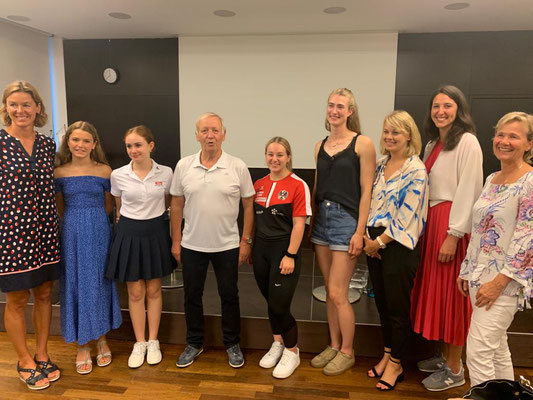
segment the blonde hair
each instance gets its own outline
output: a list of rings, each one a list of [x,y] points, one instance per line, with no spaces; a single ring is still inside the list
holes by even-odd
[[[410,115],[410,114],[403,110],[395,110],[385,117],[383,125],[387,123],[403,134],[408,138],[407,149],[405,155],[407,157],[420,154],[422,146],[422,142],[420,133],[414,120]],[[381,136],[380,143],[380,152],[384,155],[390,155],[389,151],[385,149],[383,135]]]
[[[285,149],[288,157],[289,157],[289,159],[286,165],[287,169],[292,172],[292,153],[290,143],[286,139],[282,137],[277,136],[272,138],[267,142],[267,143],[265,147],[265,155],[266,153],[269,145],[273,143],[277,143],[282,145]]]
[[[520,112],[514,111],[506,114],[500,118],[495,127],[495,134],[505,125],[512,122],[519,122],[523,123],[526,129],[526,138],[528,142],[533,142],[533,115],[524,112]],[[530,164],[533,158],[533,147],[529,151],[525,152],[523,156],[523,160]]]
[[[222,129],[222,131],[226,131],[223,120],[219,115],[213,112],[208,112],[201,114],[197,119],[195,124],[196,130],[196,132],[198,132],[199,124],[202,120],[210,117],[214,117],[218,119],[220,122]]]
[[[103,150],[101,144],[96,128],[91,123],[84,121],[76,121],[69,126],[61,142],[58,153],[56,155],[56,166],[60,166],[71,162],[72,158],[71,152],[68,146],[68,142],[72,133],[78,129],[91,134],[93,140],[96,144],[95,148],[91,150],[90,157],[95,162],[109,165]]]
[[[355,100],[355,98],[351,90],[346,88],[338,88],[333,90],[328,97],[328,103],[333,95],[338,95],[346,97],[348,100],[348,109],[353,111],[351,115],[347,119],[346,125],[349,130],[355,133],[361,133],[360,123],[357,106]],[[325,127],[328,132],[332,129],[326,115],[325,123]]]
[[[16,81],[9,84],[3,92],[2,100],[2,104],[0,108],[0,117],[4,126],[10,126],[12,122],[7,112],[7,98],[13,94],[19,92],[28,93],[32,98],[36,105],[40,106],[40,110],[35,119],[34,124],[37,127],[41,127],[45,125],[48,119],[42,99],[35,87],[26,81]]]

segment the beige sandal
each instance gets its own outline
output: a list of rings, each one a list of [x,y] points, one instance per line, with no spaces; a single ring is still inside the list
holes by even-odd
[[[111,351],[104,352],[103,350],[103,346],[107,344],[106,340],[102,339],[97,342],[97,357],[96,355],[97,365],[100,367],[104,367],[109,365],[112,361],[112,355]],[[100,361],[104,358],[108,358],[108,360],[106,361]]]
[[[90,353],[91,349],[92,348],[88,345],[84,346],[82,346],[78,348],[78,354],[83,351],[85,351],[85,360],[83,361],[76,361],[76,370],[78,373],[83,375],[92,372],[92,361]],[[87,369],[82,367],[86,367],[89,366],[89,368]]]

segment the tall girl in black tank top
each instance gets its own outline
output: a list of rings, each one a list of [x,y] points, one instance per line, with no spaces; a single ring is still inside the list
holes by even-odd
[[[363,238],[371,200],[371,191],[375,167],[376,156],[373,144],[370,138],[360,135],[359,117],[353,93],[349,89],[341,88],[333,91],[328,99],[325,125],[330,135],[315,145],[315,158],[317,165],[313,195],[313,216],[311,241],[314,245],[317,261],[323,275],[327,293],[326,302],[331,344],[310,362],[313,367],[322,368],[325,375],[338,375],[351,368],[354,363],[353,348],[353,341],[355,326],[355,317],[353,309],[348,299],[348,288],[356,260],[363,248]]]

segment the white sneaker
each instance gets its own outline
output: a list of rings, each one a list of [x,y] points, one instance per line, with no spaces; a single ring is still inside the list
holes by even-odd
[[[147,349],[147,342],[136,342],[134,345],[133,350],[128,360],[128,366],[131,368],[137,368],[141,366],[144,362],[145,356]]]
[[[160,363],[162,359],[162,354],[160,350],[159,340],[149,340],[147,343],[147,354],[146,359],[148,364],[153,365]]]
[[[289,377],[295,370],[300,364],[299,349],[297,354],[287,349],[284,349],[283,354],[280,360],[274,369],[272,375],[276,378],[283,379]]]
[[[274,341],[271,346],[269,350],[262,358],[258,364],[263,368],[271,368],[275,366],[279,361],[282,356],[285,347],[279,341]]]

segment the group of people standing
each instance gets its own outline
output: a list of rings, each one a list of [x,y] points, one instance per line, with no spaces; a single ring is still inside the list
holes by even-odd
[[[365,252],[383,330],[384,357],[368,371],[369,378],[378,378],[377,390],[392,390],[405,376],[401,363],[407,352],[407,342],[412,329],[427,339],[443,341],[442,355],[418,363],[419,370],[433,373],[422,382],[429,391],[445,390],[465,383],[461,355],[466,341],[471,384],[495,378],[514,378],[506,332],[517,310],[528,304],[533,287],[533,169],[530,164],[533,142],[533,116],[518,112],[506,114],[496,126],[493,149],[503,169],[489,176],[482,191],[482,154],[465,96],[455,86],[440,87],[431,97],[423,129],[430,140],[420,161],[422,138],[412,117],[406,111],[395,111],[385,117],[380,143],[381,158],[377,162],[372,140],[362,135],[355,98],[349,89],[335,89],[328,98],[325,125],[329,135],[315,145],[316,175],[312,194],[305,182],[292,172],[292,148],[286,139],[274,136],[265,146],[265,161],[270,173],[253,184],[245,163],[221,150],[227,133],[220,115],[202,113],[195,125],[200,151],[179,161],[174,172],[150,158],[156,144],[152,132],[145,126],[132,127],[123,137],[131,163],[111,172],[94,126],[81,120],[68,127],[56,157],[54,141],[34,130],[47,122],[44,105],[34,86],[18,80],[4,90],[0,112],[5,128],[0,131],[1,154],[0,289],[7,293],[5,325],[18,356],[17,371],[29,389],[43,389],[60,377],[60,369],[50,359],[46,346],[51,316],[51,282],[60,278],[61,326],[65,341],[77,343],[76,371],[82,375],[92,372],[91,341],[95,341],[97,366],[106,367],[113,359],[105,334],[122,323],[115,280],[127,283],[129,310],[136,340],[127,364],[132,368],[161,362],[162,356],[157,337],[162,308],[161,280],[181,262],[183,270],[187,345],[175,364],[181,368],[191,365],[203,351],[204,323],[202,297],[209,263],[214,267],[222,308],[222,332],[230,366],[237,368],[245,364],[240,342],[240,315],[237,282],[238,265],[251,260],[258,287],[266,300],[274,342],[258,364],[280,379],[290,376],[300,364],[297,324],[290,310],[300,271],[299,255],[308,217],[310,239],[325,282],[330,344],[310,362],[327,375],[339,375],[352,367],[355,314],[348,300],[348,288],[357,257]],[[34,323],[37,344],[34,358],[26,347],[24,311],[32,288],[34,296]],[[241,235],[237,223],[240,202],[244,209],[244,223]],[[108,218],[115,205],[116,230],[112,236]],[[164,214],[170,205],[170,225]]]

